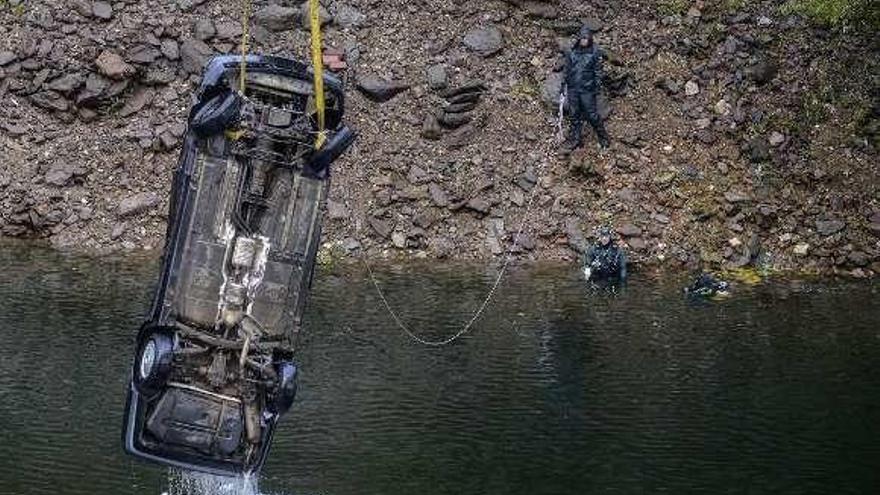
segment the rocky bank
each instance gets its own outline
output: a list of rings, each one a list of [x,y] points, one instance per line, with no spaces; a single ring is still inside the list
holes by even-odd
[[[614,224],[637,262],[732,267],[754,265],[777,269],[842,270],[864,277],[880,271],[880,208],[877,146],[880,126],[880,51],[875,34],[820,28],[779,8],[779,2],[582,1],[349,0],[324,2],[325,45],[342,53],[347,67],[341,73],[349,89],[348,120],[360,133],[358,142],[335,168],[324,241],[341,254],[364,248],[372,256],[485,258],[502,255],[517,232],[531,197],[535,203],[514,248],[520,258],[575,260],[598,224]],[[170,177],[177,158],[190,97],[205,61],[213,54],[236,51],[241,32],[239,4],[214,0],[2,1],[0,5],[0,227],[3,236],[45,238],[60,248],[91,251],[160,249],[162,245]],[[560,80],[555,68],[561,48],[581,22],[590,22],[608,56],[604,111],[615,143],[601,154],[593,144],[569,157],[556,153],[553,108]],[[309,54],[301,1],[254,1],[252,51],[300,57]]]

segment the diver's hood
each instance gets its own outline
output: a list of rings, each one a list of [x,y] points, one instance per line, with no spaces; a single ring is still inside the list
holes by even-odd
[[[577,40],[579,41],[582,39],[589,39],[592,41],[593,36],[593,32],[587,25],[583,25],[580,29],[577,35]]]

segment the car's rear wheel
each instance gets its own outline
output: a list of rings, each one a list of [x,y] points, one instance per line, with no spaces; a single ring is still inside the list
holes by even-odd
[[[155,331],[147,335],[139,349],[135,362],[134,381],[139,392],[149,397],[153,396],[164,387],[170,374],[173,356],[173,337],[169,332],[161,331]]]

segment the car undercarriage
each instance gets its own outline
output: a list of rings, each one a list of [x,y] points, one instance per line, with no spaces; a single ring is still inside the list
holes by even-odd
[[[275,57],[247,56],[244,71],[239,56],[216,57],[207,68],[190,113],[187,136],[174,178],[162,270],[150,315],[138,335],[128,399],[124,439],[126,450],[136,456],[170,465],[227,475],[258,471],[265,460],[277,422],[292,405],[296,391],[297,368],[293,359],[320,241],[322,213],[329,186],[329,166],[353,141],[354,133],[342,124],[344,101],[341,83],[331,75],[325,76],[327,142],[317,149],[318,118],[311,70],[299,62]]]

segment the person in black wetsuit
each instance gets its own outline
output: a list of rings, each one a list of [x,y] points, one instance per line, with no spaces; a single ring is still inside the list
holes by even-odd
[[[706,273],[701,273],[691,286],[685,288],[685,292],[689,297],[707,299],[720,298],[728,296],[730,292],[730,284],[725,281],[717,279],[710,274]]]
[[[564,149],[570,151],[583,146],[583,132],[584,122],[588,121],[596,133],[600,147],[606,149],[609,145],[609,137],[598,111],[597,98],[601,88],[603,75],[602,61],[604,54],[593,41],[593,34],[589,27],[583,26],[580,30],[576,41],[571,50],[565,53],[564,74],[564,88],[572,122],[571,134],[565,144]]]
[[[617,280],[623,282],[627,279],[627,260],[624,252],[613,239],[613,231],[608,227],[599,228],[597,242],[587,250],[584,260],[584,274],[588,281]]]

